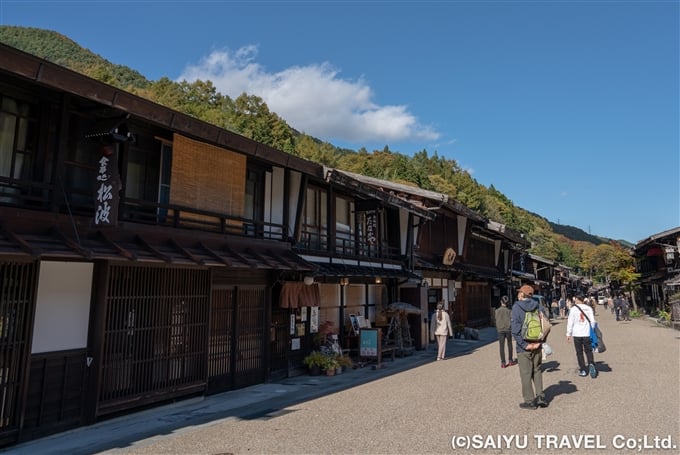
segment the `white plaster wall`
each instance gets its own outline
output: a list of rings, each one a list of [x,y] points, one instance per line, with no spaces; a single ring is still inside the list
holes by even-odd
[[[60,262],[42,261],[40,265],[40,272],[37,295],[37,301],[32,348],[32,353],[38,353],[83,348],[87,347],[87,340],[93,271],[93,263]]]
[[[284,185],[284,169],[274,167],[271,174],[268,173],[269,178],[267,182],[267,197],[265,198],[266,212],[269,213],[269,217],[266,221],[276,224],[284,224],[283,217]]]
[[[406,254],[407,250],[407,239],[408,227],[409,213],[405,210],[399,208],[400,240],[400,247],[402,255]],[[416,238],[415,234],[413,238],[415,243]]]
[[[287,235],[292,236],[294,233],[296,218],[296,214],[299,197],[305,197],[305,193],[299,194],[301,181],[301,173],[292,171],[290,173],[290,194],[286,195],[288,199],[290,211],[288,223],[290,231]]]

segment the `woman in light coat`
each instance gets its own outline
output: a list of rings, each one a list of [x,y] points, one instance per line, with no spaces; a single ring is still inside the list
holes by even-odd
[[[438,348],[437,360],[443,360],[445,356],[447,338],[453,335],[453,331],[451,321],[448,312],[444,311],[444,306],[443,302],[439,302],[435,313],[433,314],[430,328],[431,338],[433,341],[436,337]]]

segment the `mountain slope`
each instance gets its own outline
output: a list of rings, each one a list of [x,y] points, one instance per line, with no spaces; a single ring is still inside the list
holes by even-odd
[[[233,100],[216,92],[210,81],[191,83],[176,83],[165,78],[158,81],[149,81],[140,73],[126,66],[113,64],[57,32],[34,28],[10,26],[0,26],[0,42],[6,44],[107,83],[132,92],[223,127],[233,128],[236,132],[303,157],[374,177],[400,180],[440,192],[451,193],[452,197],[469,197],[463,203],[492,219],[529,234],[529,238],[537,245],[536,251],[549,259],[558,259],[556,248],[543,246],[546,232],[552,231],[553,243],[562,237],[596,246],[611,240],[590,235],[579,228],[552,223],[539,215],[514,206],[509,199],[495,190],[479,184],[453,161],[435,155],[431,157],[424,151],[409,157],[392,152],[388,148],[370,153],[363,148],[359,151],[343,150],[312,137],[300,134],[269,110],[263,101],[256,97]],[[253,127],[257,123],[273,124],[272,119],[280,120],[277,131],[269,131],[261,137],[254,137],[253,130],[262,131],[261,127]],[[203,100],[214,103],[216,110],[208,111]],[[259,115],[250,118],[242,113],[258,111]],[[300,147],[279,145],[298,142]],[[386,159],[394,163],[392,168],[386,167]],[[228,118],[215,118],[215,111]],[[194,94],[188,99],[181,98],[187,93]],[[374,164],[380,162],[376,170]]]

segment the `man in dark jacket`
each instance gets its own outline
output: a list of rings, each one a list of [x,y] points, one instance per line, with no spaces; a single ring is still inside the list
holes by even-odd
[[[511,330],[511,310],[508,308],[509,298],[506,294],[501,297],[501,306],[495,310],[495,323],[498,335],[499,348],[501,364],[501,368],[505,368],[516,364],[517,363],[513,358],[513,352]],[[505,355],[505,346],[507,342],[508,357],[508,361],[506,364]]]
[[[538,301],[532,298],[534,291],[530,285],[522,285],[518,292],[518,299],[512,307],[511,316],[511,332],[515,341],[524,401],[519,406],[524,409],[531,409],[548,406],[544,396],[541,365],[542,361],[541,342],[528,342],[522,338],[522,327],[526,312],[538,309],[545,314],[545,309],[540,306]]]

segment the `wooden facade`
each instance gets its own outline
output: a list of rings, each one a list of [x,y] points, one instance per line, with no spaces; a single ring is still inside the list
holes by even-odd
[[[308,178],[324,180],[322,167],[155,104],[11,48],[0,45],[0,267],[2,284],[0,298],[3,401],[0,405],[0,444],[6,445],[97,421],[101,418],[192,395],[214,393],[263,382],[273,376],[290,374],[291,357],[282,323],[286,319],[271,291],[284,280],[300,281],[316,268],[291,250],[305,183]]]
[[[680,319],[680,226],[650,236],[642,240],[635,245],[632,252],[635,259],[636,272],[640,274],[639,287],[637,291],[636,302],[647,314],[656,314],[661,310],[671,313],[671,320],[677,323]],[[614,293],[623,291],[622,284],[614,282],[610,284]]]
[[[320,326],[331,326],[345,348],[353,348],[349,314],[362,315],[374,325],[384,324],[387,308],[395,301],[410,304],[423,313],[407,316],[415,350],[428,344],[428,314],[439,300],[445,300],[455,322],[471,326],[489,325],[492,305],[513,287],[515,261],[529,244],[516,232],[488,220],[445,195],[320,166],[161,106],[14,49],[0,45],[0,290],[0,345],[3,400],[0,404],[0,444],[6,445],[90,423],[106,417],[189,396],[217,393],[303,372],[303,358],[314,346]]]

